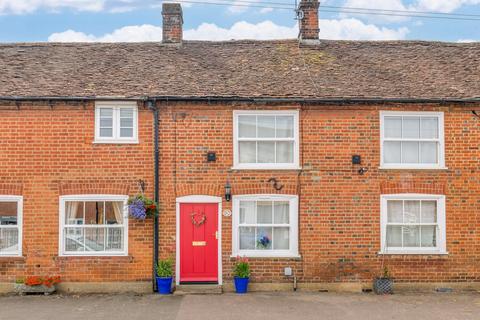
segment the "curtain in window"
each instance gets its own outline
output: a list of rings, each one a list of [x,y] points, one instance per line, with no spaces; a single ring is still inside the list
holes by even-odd
[[[113,209],[116,221],[118,224],[122,224],[123,222],[123,203],[121,202],[113,202],[112,205],[113,205]]]
[[[71,224],[76,218],[76,214],[79,206],[79,202],[73,201],[67,201],[69,202],[65,202],[65,208],[66,222],[67,224]]]

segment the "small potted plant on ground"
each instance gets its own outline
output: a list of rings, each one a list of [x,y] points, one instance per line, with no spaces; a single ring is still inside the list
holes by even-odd
[[[385,266],[383,269],[383,275],[374,279],[373,289],[376,294],[393,294],[393,280],[387,267]]]
[[[159,260],[156,267],[156,274],[157,290],[159,294],[171,294],[173,275],[172,259],[167,259],[165,260]]]
[[[244,294],[248,291],[248,287],[249,279],[251,273],[250,268],[247,257],[237,257],[234,267],[233,273],[234,277],[234,282],[236,293],[240,294]]]
[[[56,284],[61,282],[59,276],[50,276],[44,277],[34,276],[30,276],[23,279],[17,279],[17,280],[14,286],[15,292],[22,295],[29,293],[42,293],[48,295],[56,291]]]

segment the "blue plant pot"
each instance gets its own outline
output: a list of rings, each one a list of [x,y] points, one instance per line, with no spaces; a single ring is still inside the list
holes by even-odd
[[[234,282],[236,293],[240,294],[244,294],[247,293],[248,289],[249,278],[244,278],[234,277]]]
[[[165,277],[167,278],[161,277],[156,277],[157,286],[157,290],[159,294],[171,294],[171,290],[173,277]]]

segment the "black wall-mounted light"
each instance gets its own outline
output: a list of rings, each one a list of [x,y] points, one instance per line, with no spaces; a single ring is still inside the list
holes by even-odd
[[[228,203],[231,199],[231,186],[228,180],[225,185],[225,199]]]

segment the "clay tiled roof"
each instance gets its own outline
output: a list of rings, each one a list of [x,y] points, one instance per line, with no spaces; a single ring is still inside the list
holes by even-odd
[[[28,44],[0,44],[0,97],[66,96],[77,97],[130,97],[153,96],[197,97],[256,97],[345,98],[452,98],[456,99],[480,97],[480,43],[465,44],[409,41],[375,42],[349,41],[321,41],[320,44],[298,46],[297,40],[280,40],[276,41],[234,41],[218,42],[186,41],[180,46],[157,43],[84,43],[66,44],[50,43]]]

